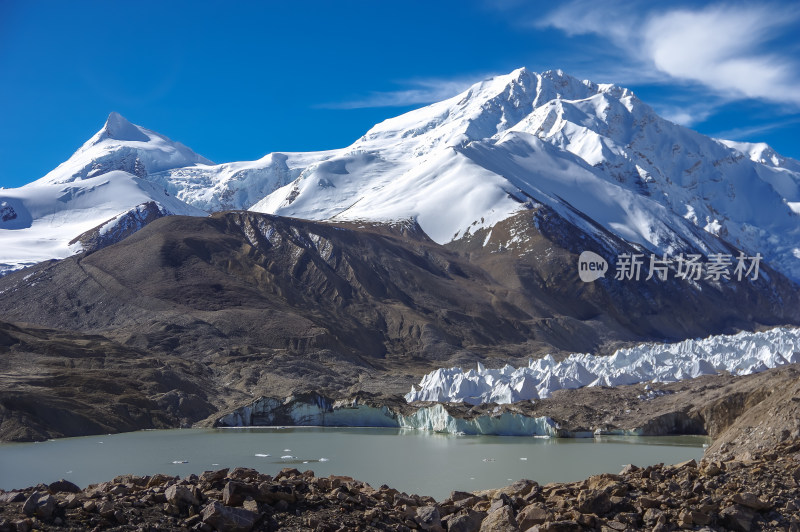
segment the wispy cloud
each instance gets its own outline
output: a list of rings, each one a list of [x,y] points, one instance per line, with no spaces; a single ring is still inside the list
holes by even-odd
[[[800,8],[764,4],[754,5],[717,3],[700,8],[678,8],[659,10],[641,2],[613,2],[600,4],[583,0],[573,0],[540,19],[536,25],[558,28],[569,35],[594,34],[607,39],[642,68],[642,75],[651,78],[660,74],[676,80],[702,84],[725,98],[734,99],[746,97],[800,105],[800,64],[794,55],[770,46],[773,40],[786,31],[788,26],[800,19]]]
[[[406,86],[396,91],[371,91],[363,96],[348,101],[321,104],[317,107],[331,109],[352,109],[367,108],[400,107],[432,103],[447,99],[456,95],[465,90],[474,83],[489,76],[478,75],[470,78],[444,79],[424,79],[408,80],[398,84]]]
[[[754,126],[730,129],[713,133],[712,136],[719,138],[735,140],[743,140],[752,138],[759,135],[772,131],[786,127],[793,126],[800,123],[800,115],[789,119],[760,124]]]
[[[688,127],[703,122],[716,111],[717,106],[703,103],[699,104],[691,104],[690,103],[677,105],[667,104],[658,104],[654,106],[659,115],[672,122]]]

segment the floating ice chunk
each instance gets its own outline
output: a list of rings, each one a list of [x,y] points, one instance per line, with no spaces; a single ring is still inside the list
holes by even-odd
[[[258,457],[269,457],[272,455],[268,454],[260,453],[256,453],[255,456]]]
[[[329,461],[329,459],[324,457],[319,459],[319,462],[325,462]]]
[[[288,460],[292,460],[297,459],[297,457],[290,455],[285,455],[281,456],[281,459]]]
[[[174,464],[183,464],[188,463],[188,460],[175,460],[171,462]]]

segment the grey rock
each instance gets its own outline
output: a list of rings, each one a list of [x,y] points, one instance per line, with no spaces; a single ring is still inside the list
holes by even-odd
[[[448,532],[476,532],[480,530],[481,524],[486,515],[484,512],[478,512],[471,509],[467,509],[450,516],[445,520]]]
[[[434,505],[429,506],[424,506],[417,508],[416,513],[415,520],[423,530],[436,532],[443,531],[441,524],[441,515],[438,507]]]
[[[481,524],[480,532],[518,532],[519,528],[514,518],[513,512],[510,506],[503,506],[498,509],[488,514]]]
[[[603,515],[609,512],[612,508],[612,503],[608,494],[602,491],[594,490],[586,490],[580,492],[577,498],[577,508],[581,513]]]
[[[753,521],[755,517],[755,512],[749,508],[738,505],[734,505],[726,508],[720,512],[720,515],[722,522],[728,529],[740,532],[749,532],[752,528]]]
[[[211,526],[219,531],[232,532],[248,532],[253,529],[260,515],[248,510],[228,507],[217,501],[213,501],[204,508],[201,514],[203,522]]]
[[[43,520],[47,521],[51,519],[57,507],[57,500],[47,493],[42,493],[38,491],[34,491],[25,502],[23,505],[23,512],[29,516],[35,516]]]
[[[550,513],[543,505],[537,504],[531,504],[520,510],[517,516],[517,520],[520,530],[527,530],[532,527],[544,523],[550,517]]]
[[[750,492],[736,493],[732,499],[734,503],[759,511],[767,510],[771,508],[770,504],[759,499],[758,496]]]
[[[221,481],[225,479],[229,472],[229,468],[225,468],[220,470],[212,471],[206,471],[201,474],[199,478],[202,482],[212,483]]]
[[[199,501],[190,489],[185,486],[179,485],[172,485],[165,491],[165,495],[168,502],[179,507],[184,507],[194,505],[198,505]]]
[[[0,503],[11,503],[22,502],[26,500],[24,493],[16,491],[9,492],[0,494]]]
[[[52,483],[48,485],[48,487],[51,493],[65,492],[68,493],[77,493],[81,492],[81,488],[75,484],[65,479],[61,479]]]

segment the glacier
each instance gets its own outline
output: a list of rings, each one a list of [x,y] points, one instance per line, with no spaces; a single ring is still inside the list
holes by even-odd
[[[263,397],[248,405],[239,408],[223,416],[216,421],[215,426],[225,427],[272,426],[281,425],[302,426],[379,427],[429,431],[449,434],[527,436],[555,437],[560,434],[557,423],[547,416],[535,417],[508,411],[477,416],[468,419],[450,414],[443,404],[421,406],[412,412],[403,414],[388,406],[360,404],[357,399],[333,401],[318,395],[304,398],[291,397],[284,399]]]
[[[587,386],[617,386],[646,382],[672,382],[721,373],[748,375],[787,364],[800,362],[800,328],[776,328],[761,332],[743,332],[733,335],[719,335],[701,339],[691,339],[671,344],[647,343],[617,350],[613,355],[572,354],[558,362],[550,355],[529,362],[527,366],[515,368],[510,365],[497,369],[487,369],[479,362],[477,368],[466,371],[459,367],[437,369],[421,378],[418,390],[414,385],[405,397],[406,401],[462,402],[469,404],[497,403],[506,404],[522,401],[547,398],[556,390],[577,388]]]
[[[489,403],[505,404],[545,398],[557,390],[593,386],[618,386],[646,382],[672,382],[725,372],[735,375],[748,375],[787,364],[800,362],[800,328],[778,328],[760,332],[743,332],[733,335],[720,335],[668,344],[646,343],[618,350],[612,355],[573,354],[558,362],[550,355],[529,362],[527,366],[517,368],[507,365],[498,369],[488,369],[478,362],[477,368],[464,371],[460,367],[438,369],[422,377],[419,390],[415,387],[404,397],[408,404],[403,406],[365,403],[357,398],[334,400],[316,393],[283,398],[261,397],[218,418],[214,425],[220,427],[295,426],[382,427],[456,434],[556,437],[590,437],[603,434],[642,435],[644,428],[616,429],[601,428],[591,431],[569,432],[549,416],[529,416],[512,408],[498,406],[480,415],[452,414],[446,403],[484,404]],[[644,398],[662,394],[650,391]]]

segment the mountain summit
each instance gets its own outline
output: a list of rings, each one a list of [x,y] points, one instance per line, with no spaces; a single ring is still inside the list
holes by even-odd
[[[135,125],[130,122],[117,112],[111,112],[104,126],[96,136],[97,140],[92,143],[95,144],[107,139],[111,139],[121,141],[129,141],[148,142],[150,138],[143,129]]]

